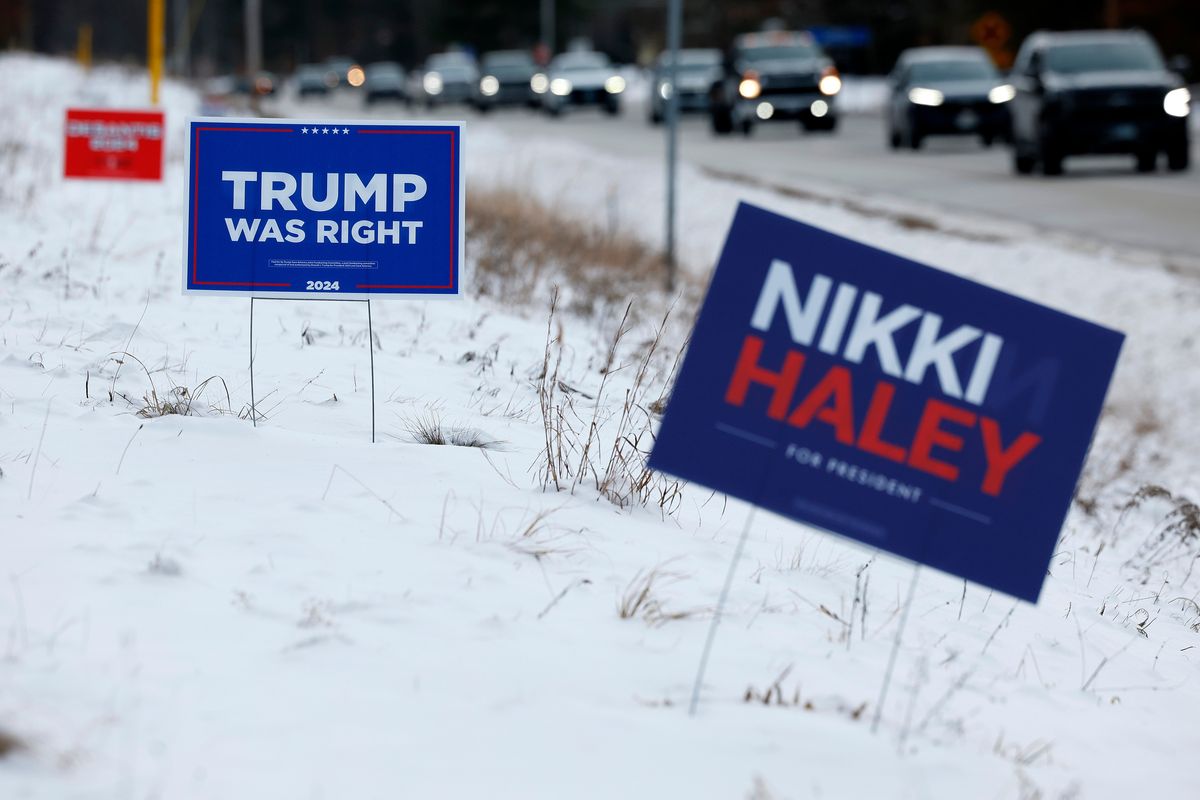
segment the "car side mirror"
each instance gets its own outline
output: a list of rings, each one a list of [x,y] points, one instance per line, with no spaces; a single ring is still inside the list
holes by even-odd
[[[1185,82],[1190,82],[1193,78],[1193,65],[1191,60],[1187,55],[1180,54],[1171,58],[1168,63],[1168,68],[1182,77]]]

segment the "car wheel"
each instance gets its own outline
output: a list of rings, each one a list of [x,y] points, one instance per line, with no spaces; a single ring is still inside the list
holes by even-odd
[[[1013,161],[1014,172],[1019,175],[1028,175],[1032,174],[1036,165],[1036,159],[1032,155],[1024,154],[1017,150],[1014,150]]]
[[[1188,142],[1185,141],[1179,145],[1169,148],[1167,152],[1167,166],[1169,171],[1176,172],[1180,172],[1188,170],[1190,165],[1190,153]]]
[[[649,115],[649,122],[654,125],[662,124],[663,120],[663,114],[659,111],[655,109],[652,109]]]
[[[751,120],[747,119],[742,121],[739,127],[740,131],[744,136],[749,137],[753,132],[754,128],[754,124]]]
[[[559,106],[548,105],[545,108],[546,113],[551,117],[556,118],[560,117],[562,113],[562,108]]]
[[[995,135],[989,132],[981,134],[981,143],[984,148],[991,148],[995,140]]]
[[[718,108],[713,110],[711,117],[711,128],[714,133],[720,135],[726,135],[732,132],[733,128],[732,116],[728,108]]]
[[[920,149],[923,143],[923,137],[919,130],[914,127],[910,127],[908,131],[906,145],[907,143],[908,148],[915,151]]]
[[[902,141],[900,133],[894,129],[889,129],[888,144],[890,149],[895,150],[899,149],[902,143]]]
[[[617,116],[620,112],[620,105],[616,102],[607,102],[604,107],[606,114],[610,116]]]
[[[1145,150],[1136,153],[1136,171],[1140,173],[1151,173],[1156,170],[1158,153],[1157,150]]]

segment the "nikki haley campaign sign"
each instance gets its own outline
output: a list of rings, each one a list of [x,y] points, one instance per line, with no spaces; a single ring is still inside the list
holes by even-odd
[[[427,297],[460,295],[464,215],[461,122],[315,122],[205,118],[190,120],[188,135],[188,202],[184,292],[323,299],[359,299],[388,294],[417,294]]]
[[[649,466],[732,495],[791,518],[1035,602],[1078,480],[1124,338],[1120,333],[743,203],[738,209],[664,417]]]

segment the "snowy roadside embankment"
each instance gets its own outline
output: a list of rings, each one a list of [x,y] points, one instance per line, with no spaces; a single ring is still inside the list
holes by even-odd
[[[66,105],[138,104],[146,92],[142,76],[104,68],[87,77],[63,61],[0,57],[0,93],[11,112],[0,125],[0,471],[0,730],[21,745],[0,756],[0,798],[715,797],[1190,797],[1198,784],[1185,754],[1200,745],[1196,552],[1200,439],[1194,311],[1200,292],[1195,280],[1108,251],[1073,248],[1018,228],[956,217],[937,228],[905,226],[903,218],[742,185],[684,168],[681,219],[694,294],[740,198],[1126,331],[1130,336],[1088,471],[1036,608],[924,571],[879,736],[868,725],[911,567],[760,513],[717,642],[699,717],[685,715],[690,678],[746,507],[695,488],[636,500],[625,473],[603,481],[629,391],[649,410],[665,386],[685,328],[675,321],[653,342],[667,300],[637,284],[637,316],[620,337],[624,283],[588,302],[576,285],[548,323],[549,281],[533,282],[525,301],[495,294],[454,303],[382,302],[374,304],[380,444],[370,445],[366,319],[357,304],[261,302],[256,316],[256,390],[269,419],[255,430],[247,419],[248,300],[181,297],[182,127],[197,98],[169,83],[166,179],[160,186],[62,181],[60,128]],[[660,165],[548,139],[514,141],[482,123],[467,130],[468,193],[519,186],[560,226],[581,218],[605,226],[614,186],[621,192],[616,237],[655,242],[660,228]],[[481,282],[495,280],[498,227],[468,240],[468,257]],[[432,446],[429,425],[453,441],[494,446]],[[587,456],[579,450],[593,424],[606,433]],[[531,256],[514,245],[515,275]]]

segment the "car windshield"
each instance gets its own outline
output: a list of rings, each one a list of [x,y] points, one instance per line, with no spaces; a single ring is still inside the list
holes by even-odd
[[[749,48],[742,51],[740,55],[744,59],[751,62],[758,62],[800,59],[810,59],[819,55],[819,51],[815,46],[803,44],[795,44],[784,46],[773,46]]]
[[[298,77],[302,79],[309,79],[322,80],[326,72],[326,68],[321,66],[307,65],[300,68],[297,73]]]
[[[485,64],[483,70],[485,73],[490,74],[500,79],[505,79],[528,78],[533,70],[533,63],[523,64],[508,62],[501,63]]]
[[[1109,42],[1094,42],[1053,46],[1047,49],[1044,57],[1046,69],[1052,72],[1067,74],[1112,71],[1151,70],[1163,70],[1163,64],[1161,58],[1154,48],[1145,42],[1137,41]]]
[[[428,68],[441,70],[451,67],[464,67],[472,65],[472,58],[464,53],[453,52],[433,55],[428,60]]]
[[[721,58],[719,52],[709,50],[689,51],[685,50],[680,52],[678,67],[679,71],[700,71],[712,68],[720,64]],[[664,54],[659,61],[660,67],[665,68],[669,67],[671,60],[668,54]]]
[[[447,80],[456,81],[468,80],[471,78],[473,71],[469,65],[461,64],[449,64],[436,67],[435,71],[441,75],[443,79]]]
[[[607,67],[609,63],[607,57],[599,53],[574,53],[561,56],[555,59],[553,66],[555,70],[569,71],[576,70],[598,69]]]
[[[483,64],[488,71],[503,70],[529,69],[533,67],[533,60],[527,53],[499,53],[483,57]]]
[[[909,72],[911,81],[925,83],[962,80],[983,80],[995,78],[997,74],[996,69],[990,64],[981,60],[974,59],[970,60],[958,60],[932,61],[912,64]]]
[[[402,77],[403,72],[399,65],[391,63],[383,63],[379,64],[369,65],[366,69],[366,74],[369,79],[392,78],[397,78]]]

